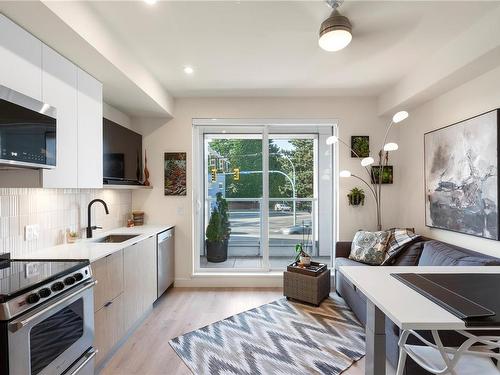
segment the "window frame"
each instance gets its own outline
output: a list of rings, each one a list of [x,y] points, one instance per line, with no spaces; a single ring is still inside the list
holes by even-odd
[[[268,274],[279,270],[271,268],[269,260],[269,232],[264,229],[269,227],[269,204],[274,198],[269,198],[269,173],[262,173],[263,193],[259,203],[268,202],[261,207],[262,219],[261,231],[262,255],[263,262],[261,268],[202,268],[200,264],[201,248],[204,243],[204,211],[206,182],[208,178],[206,168],[208,157],[205,153],[205,135],[218,135],[222,138],[237,138],[238,134],[245,135],[255,134],[262,142],[263,171],[269,171],[269,135],[287,137],[313,135],[317,134],[317,145],[315,149],[317,153],[328,153],[329,175],[331,182],[331,191],[326,191],[329,195],[331,215],[330,257],[332,265],[334,261],[334,245],[338,236],[338,164],[338,146],[327,146],[325,142],[328,136],[337,135],[338,129],[338,121],[334,119],[313,119],[309,120],[299,119],[192,119],[193,139],[193,224],[192,275],[228,275]],[[315,198],[309,199],[313,200],[313,209],[318,208],[317,199],[322,178],[319,174],[319,170],[314,170],[314,176]],[[319,169],[320,159],[316,154],[317,162],[314,169]],[[316,239],[321,240],[319,232]],[[316,215],[320,214],[319,210]]]

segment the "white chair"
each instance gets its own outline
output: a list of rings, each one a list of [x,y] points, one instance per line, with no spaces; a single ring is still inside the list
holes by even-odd
[[[400,352],[397,373],[397,375],[402,375],[403,373],[407,356],[410,356],[420,367],[433,374],[439,375],[443,374],[462,375],[496,375],[500,374],[500,353],[493,352],[494,349],[500,349],[500,336],[477,336],[465,331],[456,331],[466,337],[466,341],[461,346],[457,348],[444,347],[437,331],[431,331],[434,343],[430,342],[414,331],[412,330],[404,330],[401,335],[399,341]],[[425,345],[424,346],[410,345],[406,343],[410,335],[414,336]],[[498,359],[499,367],[495,366],[492,358]],[[475,344],[483,344],[479,346],[471,347]]]

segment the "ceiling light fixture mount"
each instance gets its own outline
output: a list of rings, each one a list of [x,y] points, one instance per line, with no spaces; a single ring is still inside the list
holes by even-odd
[[[194,73],[194,69],[190,66],[185,66],[183,70],[185,74],[190,75],[192,75]]]
[[[318,42],[320,47],[324,50],[333,52],[338,51],[346,47],[352,41],[352,26],[348,18],[339,13],[338,9],[343,2],[343,0],[326,0],[326,3],[334,10],[326,20],[322,22],[319,33],[319,38]]]

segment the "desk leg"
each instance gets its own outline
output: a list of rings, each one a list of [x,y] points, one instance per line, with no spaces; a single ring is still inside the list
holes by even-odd
[[[366,346],[365,369],[365,375],[379,375],[386,374],[386,348],[385,325],[385,314],[369,300],[367,300],[367,311],[366,334]]]

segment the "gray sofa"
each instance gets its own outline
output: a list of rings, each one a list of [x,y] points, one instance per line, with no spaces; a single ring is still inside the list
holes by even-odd
[[[492,257],[467,249],[422,237],[420,237],[405,246],[397,257],[392,261],[391,266],[466,266],[491,265],[500,265],[500,259]],[[350,259],[348,259],[351,248],[351,242],[337,242],[336,247],[335,278],[336,292],[344,298],[362,324],[366,324],[366,297],[358,290],[338,271],[341,266],[370,266]],[[400,330],[390,319],[386,318],[386,353],[388,361],[396,368],[398,359],[398,342]],[[464,341],[463,336],[451,331],[442,333],[443,343],[448,346],[458,346]],[[405,375],[412,375],[429,374],[414,363],[411,359],[406,362]],[[424,336],[432,341],[430,334],[426,332],[422,332]],[[483,330],[484,335],[489,333]],[[417,341],[412,343],[419,344]]]

